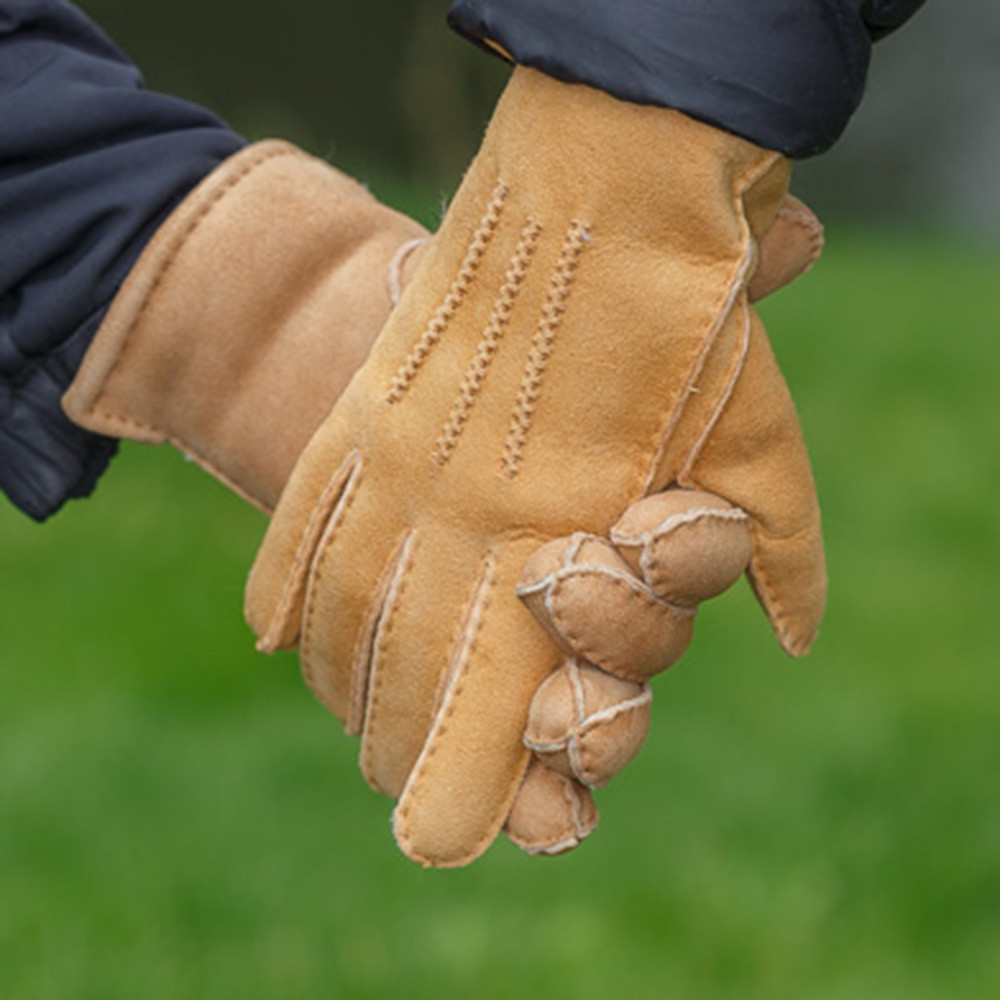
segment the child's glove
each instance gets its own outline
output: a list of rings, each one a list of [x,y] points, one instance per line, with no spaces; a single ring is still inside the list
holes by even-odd
[[[604,786],[638,751],[648,730],[651,698],[648,680],[678,661],[691,641],[697,606],[727,589],[748,569],[754,551],[750,515],[714,495],[703,491],[674,488],[634,503],[610,532],[610,540],[580,533],[550,542],[534,553],[525,566],[517,593],[568,657],[566,663],[545,681],[533,700],[524,739],[543,764],[588,787]]]
[[[577,783],[591,789],[606,784],[637,754],[649,729],[652,693],[647,680],[677,662],[690,641],[697,605],[727,589],[748,567],[753,548],[749,515],[713,494],[674,488],[633,503],[607,538],[577,534],[545,544],[524,566],[518,594],[568,657],[566,662],[542,684],[531,705],[524,741],[538,759],[576,788],[576,799],[587,800]],[[747,289],[751,301],[756,301],[804,274],[821,255],[824,229],[812,211],[802,201],[787,194],[775,221],[759,245],[759,263]],[[543,843],[554,819],[535,810],[520,810],[508,824],[507,833],[523,846]],[[532,764],[530,783],[538,768]]]
[[[319,698],[362,737],[361,766],[372,786],[398,799],[394,828],[402,850],[425,865],[463,865],[487,848],[512,809],[530,757],[521,740],[533,695],[561,660],[560,652],[514,595],[523,564],[540,544],[578,530],[604,536],[630,503],[673,484],[712,491],[746,512],[752,539],[750,575],[784,646],[794,653],[808,648],[821,615],[825,586],[818,513],[809,466],[790,398],[747,295],[758,240],[774,221],[785,193],[788,166],[781,157],[671,111],[623,103],[586,87],[561,84],[530,70],[516,69],[475,162],[406,293],[366,361],[301,457],[275,514],[248,585],[247,614],[265,650],[299,645],[305,675]],[[587,827],[587,805],[576,803],[573,814]]]

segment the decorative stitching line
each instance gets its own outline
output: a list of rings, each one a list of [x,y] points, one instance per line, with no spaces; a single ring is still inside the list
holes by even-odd
[[[437,344],[466,294],[481,264],[486,249],[498,226],[507,194],[507,188],[500,182],[493,193],[456,276],[444,299],[390,384],[387,393],[387,402],[396,403],[401,400],[427,359],[433,347]]]
[[[567,842],[573,847],[577,846],[589,833],[584,822],[583,807],[580,793],[568,778],[564,784],[564,794],[569,805],[576,836],[575,838],[567,838]],[[552,849],[561,845],[556,844]]]
[[[474,356],[467,369],[457,397],[434,449],[433,458],[440,466],[446,464],[458,442],[480,392],[509,321],[519,292],[522,286],[542,231],[542,226],[529,218],[521,234],[520,239],[511,258],[492,311]]]
[[[639,694],[594,713],[588,716],[577,725],[571,728],[563,738],[550,742],[543,742],[526,733],[523,739],[524,745],[535,751],[554,752],[565,749],[570,741],[576,737],[586,735],[591,729],[608,722],[612,722],[619,716],[650,703],[652,699],[652,691],[648,682],[643,682],[638,685],[641,689]]]
[[[573,781],[563,775],[556,775],[561,780],[563,794],[569,808],[571,818],[575,832],[558,841],[547,841],[541,840],[529,841],[515,835],[508,829],[508,836],[520,849],[533,856],[561,854],[578,846],[593,831],[594,827],[589,827],[583,822],[584,814],[582,798]]]
[[[350,708],[344,731],[353,737],[360,733],[371,713],[375,699],[370,694],[373,686],[371,680],[377,673],[376,666],[385,631],[384,624],[394,609],[402,588],[402,577],[409,568],[409,561],[414,539],[415,531],[410,529],[396,548],[380,581],[370,608],[364,628],[358,637],[353,658]]]
[[[570,629],[567,617],[554,603],[556,585],[570,578],[603,577],[605,584],[613,589],[625,588],[631,597],[639,600],[640,604],[659,613],[659,617],[670,623],[677,619],[694,618],[697,609],[679,606],[658,597],[644,582],[614,570],[603,567],[576,567],[571,571],[558,574],[552,588],[546,595],[546,607],[553,625],[573,651],[582,658],[622,679],[642,682],[648,678],[648,674],[634,671],[585,644],[582,636]]]
[[[756,256],[756,244],[750,238],[745,254],[729,287],[724,294],[718,314],[701,347],[672,412],[663,430],[649,465],[641,493],[646,496],[652,488],[653,480],[665,454],[667,446],[680,421],[689,399],[697,392],[696,383],[703,370],[708,358],[746,280]]]
[[[317,545],[318,536],[342,518],[354,495],[364,462],[359,452],[352,451],[330,479],[312,511],[303,532],[291,567],[286,578],[281,596],[272,615],[267,632],[257,641],[257,649],[263,652],[273,652],[280,643],[285,621],[297,594],[302,587],[303,575],[307,570]],[[331,510],[329,522],[324,525],[324,519]]]
[[[402,272],[408,259],[415,250],[430,242],[430,235],[413,238],[403,243],[397,250],[390,262],[388,273],[388,288],[391,306],[396,307],[402,295],[403,287]]]
[[[582,222],[573,221],[568,229],[533,340],[516,400],[501,460],[501,472],[508,480],[517,475],[541,390],[542,379],[552,354],[556,334],[561,322],[581,254],[591,239],[589,227]]]
[[[657,525],[638,535],[629,535],[613,530],[609,533],[611,541],[619,548],[640,548],[639,562],[646,582],[651,581],[656,572],[652,562],[654,557],[653,544],[683,527],[703,521],[746,522],[750,520],[748,513],[740,508],[695,508],[685,512],[671,515]]]
[[[797,657],[807,653],[818,633],[818,627],[805,634],[795,635],[795,614],[786,607],[765,568],[765,561],[761,554],[761,536],[773,540],[781,536],[770,535],[752,519],[750,524],[753,547],[749,570],[750,580],[763,605],[781,646],[791,655]],[[813,525],[808,525],[782,539],[795,538],[813,530]]]
[[[363,466],[358,453],[356,468],[352,473],[322,534],[313,557],[306,588],[304,618],[300,651],[300,658],[303,674],[312,687],[313,676],[312,662],[313,631],[317,601],[312,598],[320,584],[328,556],[334,541],[358,492],[357,487]]]
[[[747,512],[741,508],[705,508],[695,508],[669,516],[650,529],[638,535],[631,535],[612,529],[610,536],[611,541],[617,546],[633,547],[646,546],[684,526],[702,520],[744,521],[749,519]]]
[[[407,825],[412,801],[419,796],[428,768],[439,747],[439,741],[447,732],[449,723],[462,693],[479,629],[495,582],[496,560],[491,555],[484,562],[480,577],[473,591],[474,595],[461,644],[456,650],[450,666],[444,696],[425,742],[409,776],[393,815],[393,827],[397,842],[408,856],[415,857],[410,848],[412,844]],[[472,850],[471,857],[475,855],[484,847],[480,841]],[[420,857],[425,863],[433,864],[436,859]],[[489,827],[495,826],[495,820]]]
[[[744,323],[740,349],[732,374],[712,413],[688,456],[677,477],[679,483],[686,481],[691,474],[694,465],[709,436],[714,429],[732,396],[745,366],[749,351],[752,325],[750,308],[748,299],[744,296],[743,301]]]

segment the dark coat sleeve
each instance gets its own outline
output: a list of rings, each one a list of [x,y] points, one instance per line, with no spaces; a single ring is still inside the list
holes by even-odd
[[[807,157],[824,151],[838,138],[862,98],[872,42],[904,23],[925,0],[455,0],[448,18],[454,29],[478,42],[498,45],[518,63],[539,69],[559,79],[589,84],[627,101],[673,108],[792,157]]]
[[[64,415],[59,405],[112,296],[161,220],[209,172],[244,142],[206,110],[144,89],[137,69],[80,11],[62,0],[0,0],[0,488],[17,506],[38,520],[48,516],[68,498],[88,494],[113,453],[115,443],[77,428]]]

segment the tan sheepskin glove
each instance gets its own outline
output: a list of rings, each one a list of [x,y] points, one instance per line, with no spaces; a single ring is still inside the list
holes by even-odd
[[[298,456],[366,355],[374,338],[385,322],[427,232],[414,221],[378,203],[359,183],[285,142],[271,141],[254,144],[225,161],[188,196],[159,229],[120,289],[62,405],[73,421],[100,434],[157,443],[169,441],[249,501],[268,511],[274,506]]]
[[[264,142],[248,148],[219,167],[172,213],[136,264],[115,301],[65,402],[77,422],[99,432],[147,441],[170,441],[247,499],[268,511],[274,504],[300,451],[362,361],[419,259],[428,237],[417,225],[381,205],[354,181],[283,142]],[[579,769],[583,782],[597,785],[595,768],[603,768],[604,781],[638,749],[648,721],[649,692],[576,659],[572,669],[589,674],[572,689],[589,695],[573,706],[575,724],[567,737],[574,760],[585,754],[590,769]],[[506,830],[515,842],[532,853],[558,853],[576,845],[597,823],[596,807],[579,780],[533,764],[507,819]],[[822,246],[822,226],[802,203],[788,195],[763,241],[748,293],[753,300],[792,280],[811,265]],[[553,700],[558,675],[553,675],[536,700],[531,720],[551,733],[553,722],[566,722],[565,703]],[[538,754],[558,769],[558,756]]]
[[[367,359],[298,461],[268,531],[247,587],[247,615],[263,650],[299,647],[305,676],[318,697],[362,739],[361,768],[374,788],[398,799],[393,826],[403,852],[425,865],[465,865],[488,847],[512,811],[541,794],[533,779],[522,789],[531,753],[522,740],[533,696],[564,655],[515,594],[525,562],[542,544],[578,532],[604,537],[632,502],[672,485],[709,491],[745,513],[751,541],[750,577],[784,647],[795,654],[809,647],[822,612],[825,584],[817,502],[794,408],[747,294],[760,238],[774,222],[785,195],[788,169],[783,158],[674,112],[629,104],[519,67],[502,98],[480,151],[415,275]],[[582,830],[589,821],[585,798],[573,806]],[[537,766],[529,774],[557,775]]]
[[[727,589],[747,570],[753,551],[750,515],[716,495],[697,490],[673,488],[633,503],[606,538],[579,533],[545,544],[530,557],[523,570],[518,594],[566,655],[566,663],[544,681],[532,703],[523,740],[540,763],[588,789],[604,785],[636,756],[649,730],[652,692],[647,680],[676,663],[690,643],[697,606]],[[750,301],[757,301],[805,273],[819,257],[824,243],[822,224],[802,201],[786,194],[777,218],[759,244],[759,262],[747,289]],[[552,809],[544,813],[537,805],[516,811],[506,832],[524,846],[555,842]]]

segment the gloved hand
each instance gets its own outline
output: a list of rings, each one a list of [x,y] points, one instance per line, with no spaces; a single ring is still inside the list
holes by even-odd
[[[514,842],[530,853],[560,853],[575,846],[597,826],[598,813],[588,790],[605,785],[637,754],[649,730],[652,699],[649,677],[675,663],[688,646],[698,605],[726,589],[746,570],[752,549],[748,515],[717,496],[698,491],[674,489],[642,499],[628,509],[607,539],[580,533],[548,543],[532,554],[524,567],[517,593],[567,656],[566,663],[544,681],[532,702],[523,743],[535,753],[504,829]],[[823,226],[803,201],[786,194],[777,217],[760,242],[757,266],[747,288],[752,303],[798,278],[818,259],[823,247]]]
[[[636,755],[648,730],[652,696],[648,680],[677,662],[690,644],[697,607],[731,586],[748,568],[753,552],[750,515],[717,496],[703,491],[674,488],[633,503],[606,539],[579,533],[544,545],[526,563],[517,593],[567,656],[566,663],[543,683],[532,703],[524,740],[543,764],[588,787],[603,786]]]
[[[607,538],[577,534],[548,543],[532,555],[524,567],[517,593],[567,656],[566,662],[542,684],[532,703],[523,740],[540,762],[573,784],[591,788],[605,785],[637,754],[649,730],[652,695],[648,679],[676,663],[690,642],[697,606],[727,589],[747,569],[753,549],[749,515],[719,497],[695,490],[673,489],[644,498],[629,508]],[[819,257],[824,243],[822,225],[806,204],[787,194],[775,221],[759,243],[759,263],[747,288],[750,302],[757,301],[805,273]],[[540,824],[536,810],[527,829],[552,828],[552,818]],[[525,830],[507,825],[512,839],[524,843]]]
[[[364,189],[332,168],[283,143],[269,142],[250,147],[220,166],[175,210],[141,257],[118,296],[65,403],[75,420],[97,432],[149,441],[170,441],[240,494],[266,510],[274,505],[295,459],[362,360],[419,259],[428,237],[419,226],[378,204]],[[524,849],[553,854],[574,845],[593,828],[598,816],[586,788],[543,767],[531,767],[507,822],[507,831]],[[749,288],[751,299],[762,296],[808,269],[821,247],[821,226],[805,206],[789,195],[761,244],[758,265]]]
[[[255,143],[226,161],[197,187],[162,225],[120,290],[63,404],[73,421],[100,434],[155,443],[171,442],[238,493],[266,511],[272,509],[298,456],[364,358],[422,255],[429,235],[419,224],[377,202],[367,190],[332,167],[281,141]],[[789,195],[761,248],[761,262],[751,284],[751,298],[766,294],[809,268],[821,245],[821,227],[808,208]]]
[[[248,584],[247,614],[264,650],[299,646],[305,676],[320,699],[362,737],[361,768],[374,788],[399,799],[394,815],[396,839],[410,857],[426,865],[461,865],[479,856],[503,825],[525,778],[530,754],[521,739],[534,693],[561,660],[561,652],[514,595],[524,562],[541,544],[576,531],[604,536],[630,503],[671,485],[710,490],[746,512],[752,541],[750,576],[785,648],[802,652],[813,637],[823,606],[824,577],[817,504],[794,409],[747,294],[759,239],[773,223],[785,193],[788,166],[781,157],[671,111],[631,105],[518,68],[502,98],[481,149],[413,280],[366,361],[302,455],[278,506]],[[588,810],[577,802],[573,812],[585,827]]]

